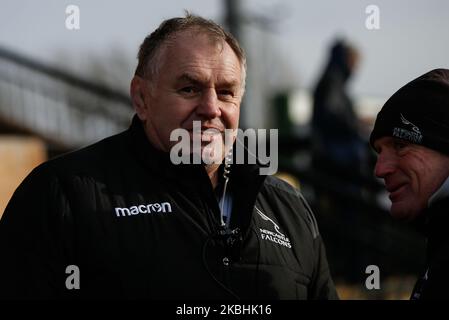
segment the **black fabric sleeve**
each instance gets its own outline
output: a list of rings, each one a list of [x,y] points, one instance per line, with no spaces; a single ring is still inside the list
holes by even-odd
[[[0,299],[42,299],[63,297],[66,291],[65,286],[65,269],[64,248],[65,244],[64,239],[66,223],[70,214],[68,204],[59,186],[56,176],[50,173],[49,169],[43,165],[34,170],[22,183],[14,193],[0,221]]]
[[[339,298],[334,285],[330,272],[326,256],[326,252],[321,236],[314,239],[314,248],[316,260],[315,263],[316,268],[314,274],[311,284],[309,294],[309,299],[322,300],[338,300]]]
[[[330,273],[326,253],[325,246],[319,232],[319,230],[317,222],[311,208],[305,199],[299,191],[296,192],[305,209],[307,214],[307,221],[313,240],[313,246],[314,268],[313,277],[309,289],[309,299],[318,300],[338,300],[339,298],[335,288],[335,286]]]

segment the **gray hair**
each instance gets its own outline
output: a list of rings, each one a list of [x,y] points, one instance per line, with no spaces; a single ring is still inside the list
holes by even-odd
[[[159,72],[160,60],[164,45],[177,33],[186,30],[196,28],[203,31],[217,41],[224,41],[229,45],[236,55],[240,63],[242,71],[242,91],[245,87],[246,71],[246,56],[244,51],[239,44],[235,37],[226,31],[219,25],[211,20],[206,19],[186,12],[186,17],[181,17],[173,18],[163,21],[158,28],[146,37],[140,47],[138,55],[138,64],[135,71],[135,75],[142,77],[147,77],[151,80],[156,79]]]

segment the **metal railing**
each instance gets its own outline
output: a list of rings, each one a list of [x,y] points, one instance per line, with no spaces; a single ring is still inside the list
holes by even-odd
[[[52,67],[46,65],[0,47],[0,121],[42,137],[46,141],[68,149],[75,148],[98,140],[123,130],[128,126],[133,112],[131,106],[130,98],[126,95]]]

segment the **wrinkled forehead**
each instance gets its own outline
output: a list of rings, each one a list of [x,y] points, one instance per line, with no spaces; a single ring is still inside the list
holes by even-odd
[[[394,148],[394,146],[398,144],[403,145],[413,146],[415,148],[419,148],[417,149],[423,148],[428,149],[424,147],[414,144],[407,140],[401,139],[396,137],[388,136],[384,136],[375,140],[373,144],[374,149],[376,153],[380,153],[380,151],[386,148]]]
[[[161,65],[171,64],[176,66],[174,72],[183,72],[190,70],[210,69],[212,71],[231,77],[239,77],[243,71],[243,67],[237,56],[230,46],[224,40],[211,38],[209,35],[201,33],[197,34],[190,32],[184,32],[168,42],[164,50],[162,59],[160,61]]]
[[[373,144],[374,150],[377,152],[375,153],[379,153],[380,149],[383,147],[387,146],[393,142],[393,137],[388,136],[384,136],[375,140]]]
[[[224,39],[210,32],[198,27],[194,27],[186,30],[183,30],[176,32],[168,37],[162,44],[162,48],[167,49],[176,48],[188,48],[192,47],[192,44],[201,42],[203,44],[207,44],[220,52],[224,50],[225,46],[229,46]]]

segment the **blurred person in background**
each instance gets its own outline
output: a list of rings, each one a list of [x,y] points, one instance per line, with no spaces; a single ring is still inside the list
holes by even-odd
[[[326,166],[330,170],[348,170],[352,172],[356,170],[361,174],[366,161],[367,143],[361,136],[359,126],[359,120],[354,110],[354,105],[347,91],[347,84],[359,64],[360,55],[356,48],[342,40],[338,40],[333,43],[326,67],[317,84],[313,94],[314,99],[312,123],[314,160],[321,167]]]
[[[353,102],[348,93],[348,83],[358,67],[360,55],[357,49],[346,41],[338,38],[332,44],[324,70],[317,83],[314,93],[312,124],[312,167],[314,171],[331,189],[320,192],[317,197],[320,213],[328,219],[327,225],[334,225],[338,223],[345,232],[330,230],[333,234],[332,249],[333,258],[336,262],[334,266],[338,274],[344,274],[345,281],[356,282],[362,281],[363,271],[366,266],[365,259],[368,251],[359,244],[372,240],[360,241],[361,237],[366,237],[360,228],[363,218],[350,199],[358,200],[365,196],[363,192],[364,178],[368,176],[368,141],[362,137],[358,118],[355,112]]]
[[[427,241],[427,267],[415,286],[411,299],[449,299],[449,239],[448,235],[449,217],[449,69],[435,69],[408,83],[391,96],[378,114],[370,139],[370,144],[378,154],[375,169],[375,175],[383,179],[391,201],[391,214],[393,218],[412,223],[425,234]]]

